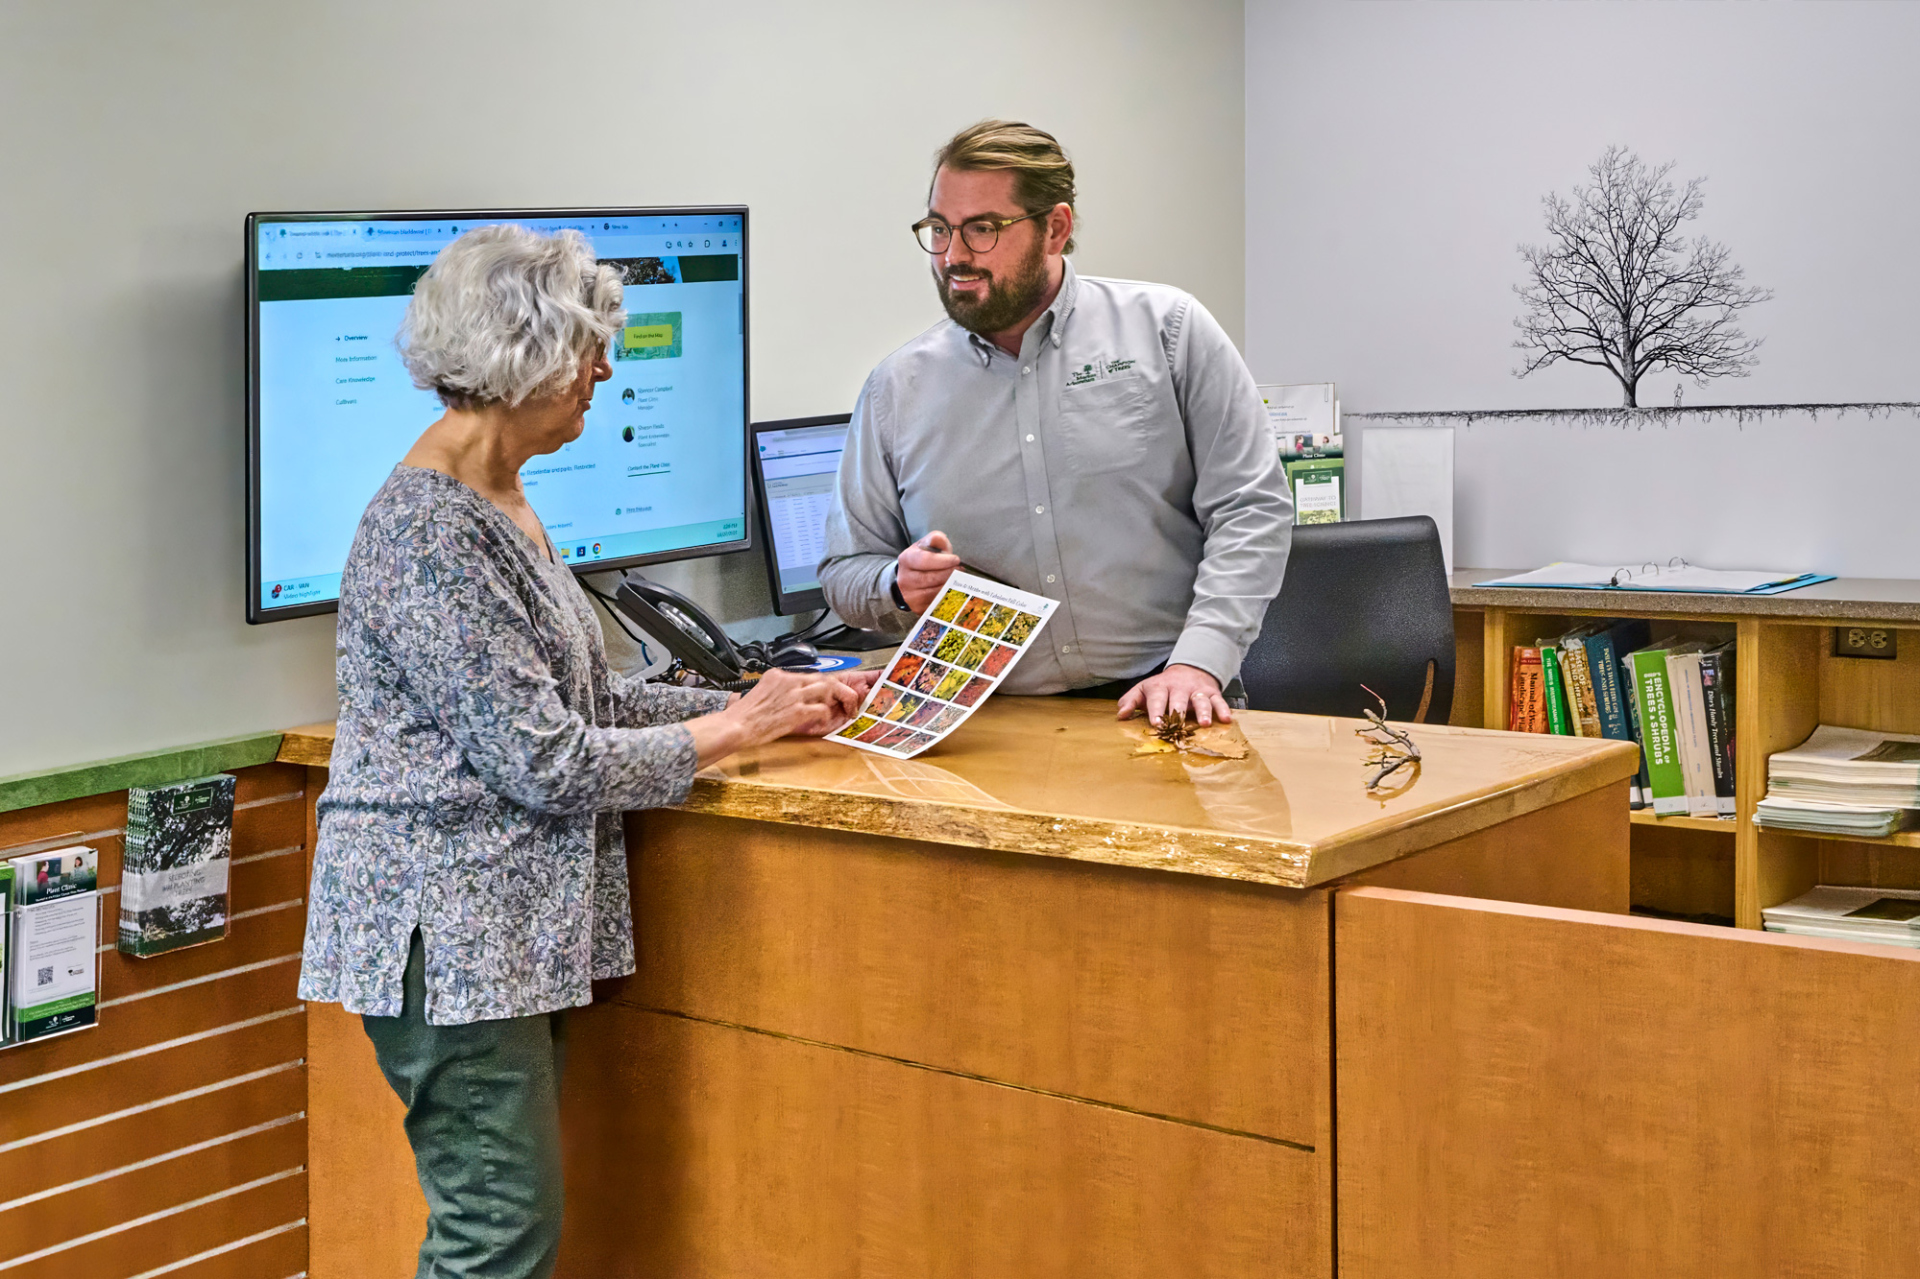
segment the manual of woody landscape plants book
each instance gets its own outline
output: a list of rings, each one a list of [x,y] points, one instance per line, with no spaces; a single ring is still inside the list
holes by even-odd
[[[143,958],[224,938],[227,934],[230,855],[236,778],[230,774],[219,774],[156,787],[130,788],[117,935],[118,951]]]
[[[9,982],[12,998],[11,1025],[15,1042],[21,1043],[92,1026],[96,1023],[98,923],[98,852],[91,847],[75,846],[10,859],[13,874]]]

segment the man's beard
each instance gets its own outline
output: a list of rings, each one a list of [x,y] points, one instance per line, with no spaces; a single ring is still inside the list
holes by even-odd
[[[935,268],[936,288],[948,316],[959,326],[973,333],[986,336],[1006,330],[1033,313],[1044,293],[1047,283],[1043,242],[1036,238],[1032,251],[1005,281],[990,272],[985,272],[988,286],[986,296],[977,301],[956,296],[949,286],[944,273],[939,267]]]

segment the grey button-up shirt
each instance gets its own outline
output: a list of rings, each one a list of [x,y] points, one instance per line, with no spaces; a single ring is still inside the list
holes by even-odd
[[[891,591],[898,552],[933,529],[945,531],[964,562],[1008,583],[1061,602],[1040,639],[1006,680],[1005,692],[1040,695],[1140,675],[1165,662],[1193,665],[1225,683],[1234,676],[1281,584],[1291,536],[1292,505],[1267,417],[1252,377],[1226,333],[1191,294],[1162,285],[1077,276],[1070,263],[1055,302],[1025,334],[1018,358],[946,320],[891,354],[873,371],[860,395],[842,459],[820,575],[827,601],[843,619],[858,626],[901,631],[910,617],[895,606]]]

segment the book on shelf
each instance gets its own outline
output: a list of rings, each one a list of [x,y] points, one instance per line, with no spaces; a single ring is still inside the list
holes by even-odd
[[[1621,678],[1621,685],[1633,741],[1639,751],[1639,770],[1630,781],[1630,809],[1642,809],[1651,806],[1651,789],[1639,707],[1639,699],[1633,674],[1633,666],[1630,654],[1622,654],[1617,660]]]
[[[1563,636],[1558,643],[1560,664],[1571,729],[1575,736],[1599,738],[1602,734],[1594,683],[1589,667],[1585,639],[1595,627],[1581,627]]]
[[[1639,750],[1638,769],[1629,783],[1629,805],[1635,809],[1652,807],[1658,816],[1732,817],[1734,813],[1734,643],[1653,641],[1647,619],[1605,619],[1584,624],[1560,636],[1513,648],[1508,729],[1594,737],[1633,743]]]
[[[1920,891],[1820,885],[1786,903],[1762,909],[1763,927],[1770,932],[1920,948]]]
[[[1719,816],[1700,673],[1700,655],[1708,645],[1699,640],[1672,646],[1667,652],[1669,692],[1674,711],[1674,734],[1681,767],[1689,816],[1711,818]]]
[[[1552,640],[1541,640],[1536,645],[1542,662],[1544,698],[1549,732],[1558,735],[1571,735],[1572,729],[1565,695],[1563,678],[1557,652]]]
[[[1630,713],[1626,682],[1622,680],[1620,654],[1645,645],[1649,639],[1649,624],[1641,618],[1601,623],[1591,628],[1583,641],[1587,655],[1587,666],[1593,683],[1601,737],[1638,744],[1638,735]],[[1645,806],[1640,777],[1637,773],[1629,785],[1630,807],[1637,809]]]
[[[1537,647],[1522,646],[1514,648],[1509,706],[1509,731],[1543,733],[1548,732],[1541,653]]]
[[[1656,816],[1685,815],[1688,811],[1685,780],[1678,751],[1674,704],[1669,685],[1668,652],[1664,647],[1649,646],[1629,654],[1642,731],[1641,743],[1646,762],[1649,803]]]
[[[1737,813],[1734,762],[1735,698],[1736,682],[1735,673],[1736,645],[1733,640],[1704,650],[1700,655],[1700,677],[1715,798],[1719,817],[1732,818]]]
[[[219,940],[227,936],[229,873],[236,777],[221,773],[156,787],[130,788],[116,944],[121,953],[145,957]]]
[[[99,898],[97,850],[82,845],[12,858],[10,989],[12,996],[11,1023],[14,1043],[23,1043],[92,1026],[96,1023]]]

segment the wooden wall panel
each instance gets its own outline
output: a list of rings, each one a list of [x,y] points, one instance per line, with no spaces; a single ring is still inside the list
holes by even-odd
[[[266,1229],[246,1243],[220,1245],[208,1257],[165,1273],[165,1279],[293,1279],[308,1273],[308,1227],[297,1222]]]
[[[1022,1279],[1305,1276],[1330,1274],[1325,1155],[1016,1090],[866,1056],[612,1005],[600,1005],[575,1018],[569,1078],[569,1224],[559,1273],[568,1279],[674,1276],[911,1276],[915,1279]]]
[[[175,1101],[124,1106],[121,1117],[91,1124],[21,1146],[23,1158],[0,1159],[0,1204],[12,1201],[259,1126],[306,1113],[305,1073],[297,1056],[278,1066],[242,1073],[243,1082]]]
[[[298,1225],[305,1213],[306,1179],[304,1171],[284,1170],[238,1186],[204,1202],[191,1202],[165,1215],[37,1258],[4,1273],[10,1279],[115,1279],[144,1274],[254,1236]]]
[[[1920,953],[1655,921],[1362,888],[1337,895],[1335,908],[1340,1270],[1343,1279],[1505,1275],[1837,1276],[1914,1273],[1910,1226],[1920,1171],[1920,1075],[1911,1036],[1920,1019]]]
[[[1072,1095],[1320,1146],[1327,1142],[1327,908],[1324,894],[734,819],[657,811],[637,816],[630,844],[640,971],[615,997],[632,1005],[680,1011]]]
[[[193,1036],[215,1037],[242,1022],[279,1012],[298,1017],[300,1005],[292,996],[297,976],[292,965],[243,972],[102,1011],[98,1027],[0,1051],[0,1142],[20,1134],[17,1124],[38,1131],[8,1098],[14,1086],[31,1086],[28,1081],[81,1066],[83,1074],[104,1058],[154,1049],[164,1043]]]
[[[424,1236],[427,1211],[403,1128],[404,1108],[380,1072],[358,1015],[345,1012],[338,1004],[315,1003],[308,1006],[308,1059],[311,1083],[310,1126],[312,1148],[310,1173],[311,1279],[406,1279],[414,1273],[418,1249]]]
[[[1455,678],[1453,702],[1447,723],[1462,727],[1483,727],[1485,709],[1486,643],[1485,614],[1480,610],[1455,609],[1454,614],[1455,644]]]
[[[151,1103],[304,1057],[305,1010],[293,1000],[268,1014],[248,1015],[260,1000],[259,987],[278,994],[286,979],[270,970],[241,975],[133,1005],[111,1021],[129,1022],[138,1008],[148,1033],[122,1049],[125,1039],[108,1039],[107,1027],[66,1037],[70,1041],[96,1035],[98,1044],[120,1049],[80,1060],[80,1070],[53,1071],[0,1093],[0,1147],[64,1126]],[[172,1018],[190,1018],[193,1024],[212,1023],[212,1032],[178,1041],[166,1037]]]
[[[1632,904],[1677,914],[1721,916],[1730,921],[1735,917],[1735,830],[1713,831],[1640,823],[1631,827],[1632,855]]]
[[[1352,877],[1349,883],[1515,901],[1560,907],[1625,913],[1630,906],[1630,823],[1625,781],[1521,816]]]
[[[278,1173],[305,1166],[306,1134],[305,1121],[296,1118],[220,1143],[170,1157],[159,1156],[96,1181],[60,1187],[54,1195],[0,1206],[0,1264],[81,1237],[112,1230],[117,1226]]]
[[[275,1270],[267,1279],[284,1279],[305,1270],[306,1075],[304,1010],[294,994],[304,922],[305,770],[270,764],[237,773],[229,937],[200,947],[145,959],[122,956],[113,948],[126,802],[124,791],[0,815],[0,852],[88,843],[101,851],[101,1003],[97,1028],[0,1051],[0,1267],[9,1279],[59,1275],[120,1279],[207,1254],[172,1273],[214,1279],[248,1258]]]

